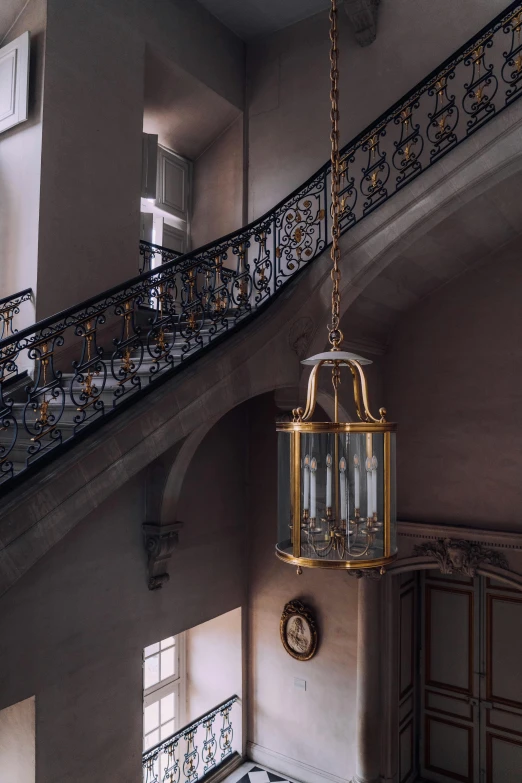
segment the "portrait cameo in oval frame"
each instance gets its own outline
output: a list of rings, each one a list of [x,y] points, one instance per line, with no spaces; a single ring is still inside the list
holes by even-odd
[[[310,609],[299,601],[291,601],[285,605],[280,622],[280,633],[282,642],[285,649],[296,660],[306,661],[313,657],[317,648],[317,632],[315,620]]]

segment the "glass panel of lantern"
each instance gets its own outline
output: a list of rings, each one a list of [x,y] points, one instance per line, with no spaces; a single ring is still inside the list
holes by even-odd
[[[298,433],[279,432],[279,551],[288,557],[329,562],[371,561],[392,557],[396,552],[396,532],[395,509],[390,502],[395,495],[395,432],[372,431],[359,431],[327,432],[307,431]]]

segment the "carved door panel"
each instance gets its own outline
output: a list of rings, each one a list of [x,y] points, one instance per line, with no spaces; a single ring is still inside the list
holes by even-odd
[[[483,783],[519,783],[522,779],[522,596],[519,591],[507,589],[497,582],[483,579],[484,630],[482,648],[480,720],[481,726],[481,766],[484,772]]]
[[[479,667],[480,611],[476,580],[462,576],[443,575],[435,571],[428,571],[422,577],[422,635],[423,641],[421,655],[421,722],[420,764],[422,779],[436,783],[480,783],[479,748]]]
[[[398,783],[411,783],[416,779],[418,772],[418,758],[416,736],[416,728],[418,720],[418,678],[417,674],[418,626],[417,618],[418,606],[418,574],[411,572],[400,576],[399,590],[398,687],[399,708],[398,713],[398,764],[399,770]]]

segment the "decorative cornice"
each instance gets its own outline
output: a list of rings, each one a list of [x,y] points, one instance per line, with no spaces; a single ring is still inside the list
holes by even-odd
[[[169,580],[168,565],[174,548],[178,542],[178,533],[184,523],[179,522],[168,525],[160,525],[153,523],[144,523],[143,528],[145,548],[148,555],[148,586],[149,590],[154,590],[162,588],[163,584]]]
[[[425,556],[433,558],[438,564],[441,574],[460,574],[470,577],[475,577],[481,566],[489,565],[509,571],[507,559],[504,554],[495,551],[480,544],[469,541],[446,538],[414,546],[414,554],[420,557]]]
[[[400,537],[407,538],[433,540],[449,538],[468,541],[475,544],[484,544],[496,549],[505,549],[522,550],[522,533],[497,530],[493,528],[486,529],[414,522],[398,521],[398,533]]]

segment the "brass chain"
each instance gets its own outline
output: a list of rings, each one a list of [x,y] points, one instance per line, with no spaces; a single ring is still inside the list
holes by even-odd
[[[341,254],[339,246],[339,238],[340,234],[339,221],[340,160],[339,151],[339,114],[338,99],[339,95],[338,82],[339,78],[338,61],[338,34],[337,21],[338,15],[337,0],[331,0],[330,19],[330,36],[331,44],[330,53],[331,109],[330,113],[331,121],[331,208],[332,224],[331,228],[332,244],[330,254],[333,266],[331,272],[331,277],[333,285],[332,294],[332,322],[329,328],[329,339],[333,350],[337,350],[343,338],[342,333],[339,328],[340,314],[340,285],[341,274],[339,265]]]

